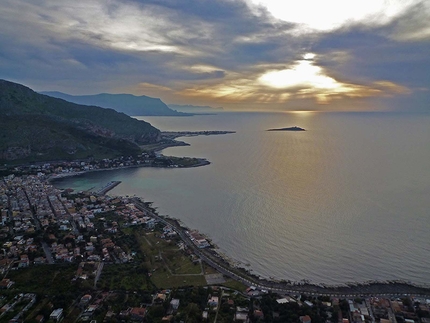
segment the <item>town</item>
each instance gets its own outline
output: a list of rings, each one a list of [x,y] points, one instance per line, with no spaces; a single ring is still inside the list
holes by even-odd
[[[49,179],[61,175],[91,170],[90,165],[75,162],[66,164],[45,164],[31,168],[33,175],[9,175],[0,180],[0,242],[2,246],[0,257],[1,288],[0,305],[0,322],[7,322],[162,322],[228,322],[375,323],[430,323],[430,291],[420,287],[405,285],[400,282],[374,287],[365,284],[361,287],[332,289],[301,283],[268,281],[252,275],[242,268],[237,268],[221,256],[205,236],[184,226],[176,219],[159,216],[150,203],[135,197],[110,196],[105,194],[120,182],[112,182],[95,191],[75,192],[71,189],[61,190],[54,187]],[[122,159],[106,165],[127,165],[130,160]]]
[[[178,157],[169,157],[151,152],[145,152],[138,156],[123,156],[112,158],[99,160],[91,158],[85,160],[63,161],[42,162],[17,165],[5,165],[0,168],[0,172],[6,175],[9,174],[22,175],[39,174],[50,175],[54,178],[59,178],[68,176],[72,176],[89,171],[96,171],[135,167],[164,167],[171,168],[203,166],[209,164],[208,160],[200,158]]]

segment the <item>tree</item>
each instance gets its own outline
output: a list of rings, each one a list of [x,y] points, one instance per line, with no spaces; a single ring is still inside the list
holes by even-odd
[[[202,319],[201,312],[197,304],[193,303],[190,303],[185,309],[185,313],[187,318],[186,322],[201,322]]]

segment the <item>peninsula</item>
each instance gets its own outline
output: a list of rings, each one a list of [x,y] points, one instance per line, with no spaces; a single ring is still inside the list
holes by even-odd
[[[295,126],[291,127],[283,128],[277,128],[269,129],[266,131],[306,131],[305,129]]]

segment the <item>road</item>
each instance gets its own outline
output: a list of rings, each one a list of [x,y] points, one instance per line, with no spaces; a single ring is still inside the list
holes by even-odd
[[[292,285],[284,283],[273,282],[265,280],[261,280],[244,272],[239,273],[235,271],[220,257],[213,256],[208,250],[200,249],[194,244],[186,234],[184,229],[177,225],[156,214],[150,209],[138,198],[134,198],[133,201],[137,208],[158,220],[163,224],[171,226],[188,247],[199,257],[209,265],[224,275],[240,282],[248,286],[253,286],[260,290],[272,291],[281,294],[298,294],[305,293],[309,295],[351,298],[359,296],[394,297],[410,295],[421,295],[430,296],[430,290],[413,286],[405,283],[390,284],[378,283],[367,285],[347,286],[340,288],[323,287],[309,284],[297,285]]]
[[[75,235],[79,235],[80,232],[79,231],[76,225],[75,221],[69,211],[62,199],[60,195],[55,196],[57,197],[58,201],[62,204],[63,208],[67,214],[69,218],[69,222],[71,225],[73,229],[73,231]],[[51,206],[52,208],[52,203]]]
[[[96,290],[96,286],[102,272],[103,266],[104,266],[104,262],[100,262],[98,268],[97,267],[97,271],[94,281],[94,287]]]
[[[43,241],[41,243],[43,249],[45,253],[48,264],[54,264],[55,262],[51,252],[51,250],[47,243]]]

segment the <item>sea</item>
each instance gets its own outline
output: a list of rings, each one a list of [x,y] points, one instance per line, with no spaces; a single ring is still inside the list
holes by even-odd
[[[81,176],[65,178],[55,182],[56,187],[82,190],[102,186],[113,179],[123,182],[111,191],[111,195],[135,195],[152,202],[160,214],[181,220],[187,227],[198,230],[209,237],[222,253],[254,274],[267,278],[330,284],[373,281],[402,280],[418,284],[430,284],[430,114],[382,113],[371,112],[353,113],[320,113],[316,112],[262,113],[225,112],[214,115],[201,115],[189,117],[137,117],[164,131],[185,131],[216,130],[237,131],[233,134],[178,138],[191,145],[164,149],[161,153],[165,155],[207,158],[212,163],[207,166],[183,169],[175,168],[135,168],[88,173]],[[304,127],[304,132],[267,132],[267,128]]]

